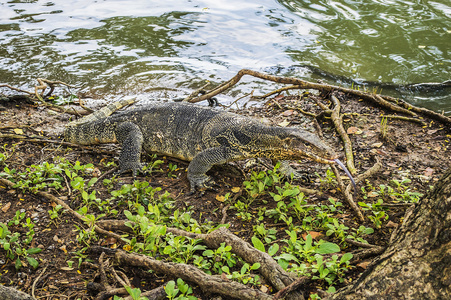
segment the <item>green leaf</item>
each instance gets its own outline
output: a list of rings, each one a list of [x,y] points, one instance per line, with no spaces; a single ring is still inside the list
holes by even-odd
[[[26,251],[28,255],[29,254],[36,254],[41,252],[43,250],[40,248],[30,248]]]
[[[316,252],[320,254],[325,254],[336,253],[340,251],[340,247],[336,244],[334,243],[326,242],[322,244],[321,244],[317,250]]]
[[[184,282],[181,278],[178,278],[177,280],[177,284],[178,288],[182,294],[186,294],[187,290],[188,292],[189,286],[189,285]]]
[[[341,257],[340,261],[340,265],[341,264],[345,263],[352,259],[353,255],[352,253],[346,253]]]
[[[90,178],[92,179],[88,182],[87,187],[90,187],[97,182],[98,178],[96,177],[92,177],[94,178]]]
[[[268,248],[268,253],[270,256],[274,256],[278,251],[279,250],[279,246],[276,242],[275,244],[271,245],[269,249]]]
[[[4,250],[7,251],[10,249],[10,243],[9,242],[5,242],[3,245]]]
[[[263,243],[255,236],[253,236],[251,240],[252,240],[253,246],[257,249],[263,252],[265,252],[265,248]]]
[[[35,269],[37,268],[39,264],[37,260],[31,257],[27,257],[27,260],[30,265]]]
[[[175,297],[177,295],[178,291],[178,290],[175,289],[175,282],[171,280],[166,284],[165,288],[164,288],[167,295],[170,299]]]
[[[15,262],[15,267],[17,271],[19,269],[23,266],[22,263],[18,257]]]

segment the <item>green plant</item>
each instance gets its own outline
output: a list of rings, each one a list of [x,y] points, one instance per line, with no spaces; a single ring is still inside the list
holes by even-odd
[[[354,232],[349,233],[349,234],[347,237],[347,238],[356,240],[357,241],[364,243],[369,243],[361,236],[368,235],[374,233],[374,229],[370,227],[366,227],[362,225],[357,229],[353,228],[350,229]]]
[[[157,156],[155,153],[152,157],[152,161],[148,164],[145,166],[144,166],[142,171],[145,173],[150,174],[153,172],[157,171],[158,172],[162,172],[160,165],[164,163],[164,161],[160,160],[156,160]],[[174,170],[178,167],[176,165]]]
[[[383,201],[382,199],[377,199],[379,200],[375,203],[370,203],[358,202],[359,206],[361,206],[363,210],[368,211],[369,211],[373,214],[367,217],[373,222],[373,223],[376,228],[380,228],[382,224],[383,221],[388,219],[388,217],[382,207]]]
[[[332,168],[328,168],[324,177],[315,172],[315,174],[319,179],[320,184],[326,188],[330,187],[338,185],[337,184],[336,177],[334,173],[331,169]]]
[[[217,273],[222,273],[222,266],[226,264],[229,266],[227,267],[232,267],[236,265],[236,256],[231,252],[230,252],[232,248],[231,246],[225,246],[225,243],[221,243],[220,247],[215,250],[208,249],[208,250],[203,251],[203,256],[204,256],[210,259],[210,262],[212,266],[212,269]]]
[[[329,223],[325,224],[325,229],[327,229],[326,234],[328,236],[334,235],[335,237],[343,242],[347,236],[347,232],[350,228],[348,227],[343,224],[339,223],[337,219],[333,218],[331,223]]]
[[[191,295],[193,292],[191,287],[187,284],[180,278],[178,278],[177,281],[177,288],[175,287],[175,283],[174,281],[170,281],[166,284],[165,289],[166,294],[168,299],[181,300],[197,300],[197,297]]]
[[[245,263],[240,270],[240,272],[236,271],[230,273],[230,270],[228,266],[224,266],[222,267],[222,271],[227,274],[226,277],[233,280],[246,284],[251,283],[249,284],[255,285],[262,284],[259,280],[259,276],[257,275],[253,275],[252,276],[251,271],[256,270],[260,268],[260,263],[255,263],[251,266],[247,263]]]
[[[168,177],[172,178],[176,178],[177,177],[176,174],[173,174],[174,172],[178,170],[178,169],[177,165],[170,163],[169,162],[168,169]]]
[[[12,261],[16,260],[15,261],[15,268],[20,269],[24,264],[24,258],[33,268],[37,268],[39,264],[37,260],[30,255],[40,253],[42,249],[29,246],[34,236],[34,223],[31,222],[30,218],[27,218],[25,223],[21,226],[28,229],[25,239],[19,232],[11,232],[7,224],[0,223],[0,245],[6,253],[6,257]]]
[[[265,223],[260,223],[262,224],[256,225],[253,227],[254,233],[255,231],[257,235],[263,238],[266,243],[269,243],[275,240],[276,240],[276,236],[277,230],[273,229],[266,229]]]
[[[53,206],[51,210],[48,210],[49,215],[51,220],[53,220],[59,218],[59,211],[63,208],[60,204],[56,204],[58,205]]]
[[[341,284],[344,280],[344,275],[346,271],[350,268],[349,262],[353,256],[351,253],[346,253],[341,256],[340,260],[338,255],[333,255],[330,260],[324,260],[323,256],[319,255],[315,255],[316,263],[312,265],[312,273],[315,274],[311,279],[321,279],[326,281],[329,285],[333,285],[337,279]]]

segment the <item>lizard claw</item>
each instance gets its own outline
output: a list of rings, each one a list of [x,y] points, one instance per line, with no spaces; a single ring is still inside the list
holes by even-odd
[[[214,182],[209,176],[205,175],[200,175],[198,176],[190,176],[189,180],[191,189],[188,195],[192,195],[195,194],[196,190],[199,189],[201,198],[204,195],[207,190],[214,191],[216,192],[218,190],[214,188],[220,186]]]

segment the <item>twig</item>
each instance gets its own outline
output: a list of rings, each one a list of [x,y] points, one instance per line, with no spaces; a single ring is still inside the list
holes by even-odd
[[[230,204],[226,205],[222,210],[223,217],[222,217],[220,225],[221,224],[225,224],[225,223],[227,216],[227,211],[230,206]]]
[[[291,284],[279,291],[273,296],[273,300],[277,300],[285,298],[287,294],[297,289],[302,285],[305,284],[310,281],[310,278],[305,276],[298,279]]]
[[[47,270],[48,266],[49,265],[45,266],[41,273],[39,275],[34,281],[32,287],[32,297],[35,298],[36,298],[35,295],[35,288],[37,283],[40,279],[46,270]]]
[[[201,92],[205,93],[205,88],[210,85],[210,82],[207,82],[206,84],[199,88],[193,91],[192,93],[182,100],[182,102],[191,102],[191,99],[193,99],[198,96]]]
[[[20,92],[25,93],[30,95],[34,95],[34,93],[14,87],[8,84],[2,84],[1,83],[0,88],[3,87],[4,87]]]
[[[375,160],[376,158],[376,163],[370,168],[362,174],[358,175],[355,179],[356,184],[363,181],[367,178],[375,174],[379,171],[382,166],[382,165],[376,155]],[[352,186],[350,183],[346,188],[346,192],[349,193],[352,187]]]
[[[381,247],[379,246],[378,246],[366,243],[359,242],[355,240],[347,238],[346,237],[345,242],[346,242],[355,246],[361,247],[364,248],[368,248]]]
[[[421,119],[405,117],[404,116],[392,115],[383,115],[383,117],[394,119],[397,119],[411,122],[415,122],[421,124],[422,126],[426,126],[427,125],[426,122],[422,121]]]
[[[298,85],[290,85],[292,86],[283,87],[272,91],[264,95],[258,96],[253,96],[253,98],[258,99],[264,99],[271,96],[275,94],[279,94],[285,91],[293,89],[301,89],[302,87]]]

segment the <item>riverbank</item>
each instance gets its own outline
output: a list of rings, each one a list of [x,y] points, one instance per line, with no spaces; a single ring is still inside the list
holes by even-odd
[[[378,165],[374,173],[358,183],[359,191],[352,197],[364,217],[361,221],[342,193],[348,184],[345,177],[337,178],[329,167],[306,160],[293,162],[292,166],[302,175],[300,179],[283,179],[268,160],[246,161],[216,167],[209,173],[219,185],[218,191],[208,191],[201,197],[190,195],[186,174],[187,163],[167,157],[143,155],[143,161],[148,164],[149,175],[134,177],[113,177],[119,151],[119,146],[73,147],[59,144],[59,134],[69,119],[69,114],[52,112],[46,108],[21,101],[3,102],[0,114],[2,149],[0,153],[1,177],[19,186],[14,188],[3,184],[0,188],[0,214],[3,221],[1,283],[47,299],[58,299],[63,295],[70,299],[96,299],[97,292],[92,283],[106,285],[99,273],[99,254],[91,250],[97,246],[112,250],[117,249],[146,254],[157,259],[193,265],[206,273],[221,274],[224,281],[235,280],[264,294],[273,294],[277,291],[256,267],[251,264],[225,246],[212,249],[201,242],[172,233],[159,232],[158,226],[166,226],[194,234],[206,233],[224,224],[235,235],[272,255],[279,264],[298,275],[308,278],[301,290],[313,298],[332,287],[340,288],[353,280],[364,271],[377,252],[362,254],[366,248],[381,250],[386,246],[393,230],[401,223],[405,210],[426,194],[451,163],[451,128],[437,121],[422,117],[417,120],[407,119],[355,97],[337,92],[336,97],[341,105],[340,118],[351,143],[357,178]],[[254,117],[271,124],[282,126],[299,126],[317,133],[345,159],[342,138],[337,133],[330,115],[323,108],[333,108],[329,93],[307,93],[268,97],[260,107],[231,107],[235,112]],[[113,269],[122,271],[133,287],[146,291],[159,287],[182,276],[167,275],[125,265],[105,264],[105,272],[112,274]],[[113,226],[106,229],[117,234],[128,234],[124,239],[95,232],[92,225],[101,226],[105,220],[128,220],[137,223],[146,222],[155,226],[134,227],[132,232]],[[185,280],[194,289],[191,295],[209,300],[216,294],[200,288],[198,284]],[[43,194],[33,194],[38,191],[51,194],[68,205],[68,210]],[[110,285],[119,288],[122,284],[113,278],[107,279]],[[70,209],[82,215],[86,222],[75,218]],[[7,251],[4,240],[8,241],[15,251]],[[151,233],[147,228],[158,228]]]

